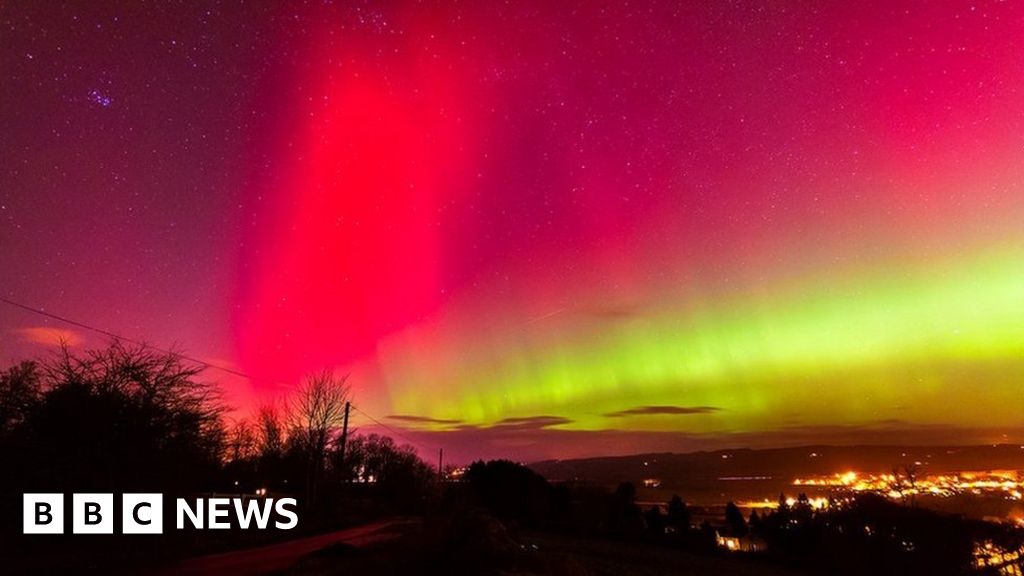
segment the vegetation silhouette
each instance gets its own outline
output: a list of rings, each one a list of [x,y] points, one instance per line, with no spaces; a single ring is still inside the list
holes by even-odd
[[[281,534],[229,531],[216,535],[170,530],[161,538],[147,540],[116,535],[99,539],[64,537],[44,539],[20,536],[22,492],[159,492],[171,497],[217,494],[253,497],[292,495],[300,501],[300,529],[286,537],[327,530],[392,514],[422,517],[422,531],[407,539],[403,557],[378,558],[383,574],[390,565],[399,573],[516,573],[561,574],[615,573],[661,573],[678,563],[730,561],[757,571],[782,569],[803,573],[854,574],[942,574],[972,572],[979,541],[1008,552],[1000,562],[1020,567],[1024,535],[1019,529],[929,511],[915,506],[917,468],[905,467],[892,475],[897,501],[866,494],[833,499],[828,507],[816,510],[805,493],[790,501],[782,494],[773,510],[745,517],[742,509],[730,501],[716,519],[676,494],[663,504],[638,506],[636,486],[628,479],[608,487],[579,481],[552,483],[527,466],[506,460],[479,461],[445,479],[413,450],[385,436],[340,430],[350,393],[346,378],[327,372],[314,374],[298,385],[292,395],[258,409],[250,418],[231,421],[217,386],[201,379],[201,370],[175,354],[113,340],[106,348],[78,352],[64,346],[50,359],[16,363],[0,373],[0,457],[3,461],[0,552],[5,573],[127,572],[197,554],[266,543]],[[721,547],[726,538],[745,553],[741,565]],[[335,556],[319,556],[317,570],[331,574]],[[582,555],[568,562],[566,554],[545,552],[545,548],[580,551]]]
[[[355,435],[349,439],[348,457],[340,458],[340,420],[350,393],[345,379],[326,372],[312,375],[280,402],[263,407],[250,419],[227,422],[228,409],[216,384],[201,379],[202,368],[178,355],[115,339],[102,349],[77,351],[63,345],[52,357],[16,364],[0,373],[0,458],[5,472],[0,475],[0,557],[9,559],[1,571],[80,572],[89,566],[101,573],[237,545],[254,545],[276,535],[272,533],[212,535],[173,530],[173,498],[219,494],[252,497],[293,495],[299,500],[300,533],[327,529],[387,511],[404,513],[422,510],[426,494],[436,490],[436,477],[410,446],[398,446],[388,437]],[[157,492],[165,495],[164,536],[157,540],[130,540],[118,534],[98,540],[65,536],[45,540],[21,535],[21,494],[34,492],[73,493],[93,492],[106,493]],[[344,487],[354,487],[348,498],[352,506],[342,504]],[[119,498],[115,497],[115,518],[119,518]]]

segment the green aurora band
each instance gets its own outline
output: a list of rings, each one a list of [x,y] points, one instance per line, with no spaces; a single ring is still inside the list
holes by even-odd
[[[816,287],[779,296],[737,298],[706,309],[667,307],[621,318],[595,320],[570,313],[557,317],[561,329],[535,334],[527,330],[503,335],[504,342],[463,343],[457,364],[439,365],[428,360],[406,363],[388,377],[393,382],[391,400],[396,413],[421,414],[485,426],[510,418],[542,414],[568,418],[565,429],[618,429],[702,432],[747,432],[836,423],[866,425],[887,420],[946,425],[1007,425],[1019,423],[1019,414],[1005,407],[1019,404],[1024,372],[1024,259],[1019,251],[1007,251],[918,271],[880,271],[855,283],[818,282]],[[610,417],[606,414],[643,404],[714,408],[693,413]]]

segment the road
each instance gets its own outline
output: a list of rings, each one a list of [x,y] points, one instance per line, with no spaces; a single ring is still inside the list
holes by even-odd
[[[340,543],[361,547],[394,539],[400,535],[396,528],[415,522],[407,519],[390,519],[329,533],[279,543],[262,547],[205,556],[190,559],[169,567],[159,574],[190,576],[225,575],[253,576],[284,570],[296,563],[301,558],[328,546]]]

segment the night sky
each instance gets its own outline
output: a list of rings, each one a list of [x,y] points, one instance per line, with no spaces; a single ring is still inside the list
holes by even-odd
[[[252,375],[250,380],[211,370],[240,414],[287,392],[304,374],[327,368],[351,374],[357,406],[426,446],[444,446],[455,456],[543,457],[809,442],[984,442],[1024,440],[1024,6],[1014,3],[629,2],[628,7],[566,2],[352,3],[132,3],[4,2],[0,9],[0,292],[4,297]],[[104,337],[0,304],[0,361],[46,354],[62,336],[77,349],[103,345]]]

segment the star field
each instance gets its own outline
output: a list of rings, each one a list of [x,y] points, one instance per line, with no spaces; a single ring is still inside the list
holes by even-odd
[[[520,450],[523,457],[598,451],[611,440],[638,451],[688,443],[791,442],[793,432],[829,430],[848,442],[882,429],[939,430],[935,436],[1020,434],[1016,400],[1024,367],[1024,266],[1024,178],[1023,8],[1006,2],[840,4],[642,2],[602,7],[584,3],[316,2],[275,5],[146,3],[0,6],[0,265],[3,295],[259,376],[260,382],[224,377],[233,403],[244,411],[323,367],[352,373],[360,406],[426,437]],[[8,361],[52,348],[55,327],[19,310],[0,309],[0,351]]]

